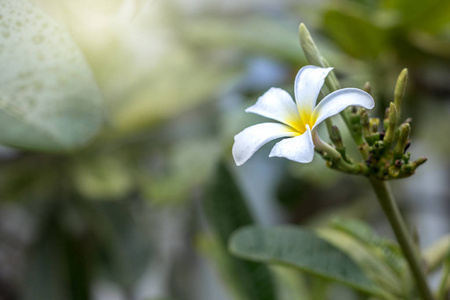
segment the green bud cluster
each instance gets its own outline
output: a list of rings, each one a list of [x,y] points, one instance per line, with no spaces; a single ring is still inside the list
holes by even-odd
[[[353,107],[344,110],[341,114],[347,127],[363,158],[364,162],[357,162],[346,154],[346,148],[343,142],[339,128],[331,123],[331,120],[327,120],[327,128],[332,145],[320,145],[318,152],[327,162],[327,166],[340,171],[353,174],[359,174],[384,180],[403,178],[411,176],[419,166],[425,162],[427,158],[420,158],[411,162],[411,154],[406,152],[410,144],[409,138],[411,129],[409,117],[401,124],[401,110],[409,72],[405,69],[399,74],[394,93],[393,101],[386,110],[382,126],[379,118],[370,118],[368,112],[364,109]],[[302,23],[299,28],[301,45],[307,59],[310,63],[321,67],[329,67],[328,62],[322,57],[309,32]],[[334,72],[330,72],[325,82],[326,92],[330,92],[339,89],[340,85]],[[363,88],[367,93],[371,92],[371,84],[367,82]]]
[[[368,135],[364,136],[365,140],[369,147],[369,155],[366,161],[370,175],[384,180],[408,177],[412,175],[418,167],[426,161],[425,157],[411,162],[411,154],[406,152],[411,144],[409,139],[411,130],[410,119],[400,124],[401,116],[401,107],[408,76],[408,72],[405,68],[399,76],[397,82],[394,94],[394,102],[391,102],[389,106],[386,110],[386,114],[383,122],[385,131],[380,131],[377,126],[372,125]],[[364,120],[365,116],[361,116],[361,126],[364,126]],[[373,124],[380,123],[377,121],[373,121]]]

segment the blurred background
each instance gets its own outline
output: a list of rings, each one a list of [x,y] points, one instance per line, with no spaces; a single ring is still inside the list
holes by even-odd
[[[448,232],[450,227],[450,135],[450,2],[442,0],[417,1],[399,0],[278,0],[225,1],[201,0],[33,0],[33,8],[54,20],[67,31],[86,62],[100,91],[102,123],[86,144],[69,151],[50,151],[6,141],[0,151],[0,300],[88,299],[99,300],[238,300],[253,299],[235,293],[240,274],[227,269],[228,254],[222,228],[235,208],[226,196],[230,189],[241,196],[255,222],[266,225],[289,223],[319,226],[338,216],[361,219],[374,226],[381,236],[393,236],[365,179],[341,174],[327,168],[318,155],[311,164],[301,165],[277,158],[267,158],[273,143],[267,145],[242,167],[237,168],[232,161],[231,150],[234,134],[264,118],[243,113],[271,86],[281,87],[292,94],[295,73],[307,63],[298,42],[298,26],[302,22],[307,25],[321,52],[335,69],[343,87],[363,87],[366,81],[370,81],[376,106],[370,115],[382,117],[386,106],[392,100],[396,77],[405,66],[410,73],[402,117],[412,117],[412,158],[426,156],[429,160],[413,177],[391,183],[408,221],[415,224],[421,246],[427,247]],[[320,299],[367,299],[340,286],[331,286]],[[54,39],[51,32],[45,32],[44,42]],[[21,16],[12,15],[6,22],[15,23]],[[7,45],[3,32],[0,56]],[[1,86],[16,84],[2,77]],[[61,44],[57,42],[50,46],[57,52]],[[34,57],[33,48],[28,48],[27,57]],[[10,58],[10,70],[19,69]],[[57,67],[60,60],[48,58]],[[334,121],[342,126],[339,116]]]

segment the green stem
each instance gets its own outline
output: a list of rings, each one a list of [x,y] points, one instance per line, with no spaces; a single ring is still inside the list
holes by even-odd
[[[390,223],[394,232],[398,242],[407,261],[417,284],[417,288],[423,300],[434,300],[426,279],[425,273],[421,265],[420,258],[406,227],[405,223],[400,213],[398,206],[390,189],[386,182],[369,176],[369,180],[375,192],[380,204]]]
[[[321,140],[317,133],[317,130],[313,130],[312,135],[313,141],[316,149],[326,153],[330,157],[331,161],[335,164],[338,169],[344,172],[355,174],[361,173],[365,174],[363,165],[359,164],[350,163],[346,162],[340,153],[332,146]]]

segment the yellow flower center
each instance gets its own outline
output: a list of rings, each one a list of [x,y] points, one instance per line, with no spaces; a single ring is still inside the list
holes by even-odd
[[[317,119],[317,117],[313,115],[311,111],[305,109],[301,109],[299,112],[300,117],[295,119],[289,120],[288,119],[286,123],[290,125],[295,131],[299,133],[299,135],[303,134],[306,130],[306,125],[310,125],[309,126],[311,130]]]

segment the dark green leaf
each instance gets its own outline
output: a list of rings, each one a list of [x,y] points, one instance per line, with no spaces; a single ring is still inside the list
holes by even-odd
[[[347,53],[357,58],[375,58],[384,50],[385,44],[385,32],[371,22],[370,18],[363,13],[357,14],[352,9],[351,12],[338,9],[330,9],[325,13],[323,21],[325,29],[334,41]]]
[[[354,219],[335,219],[332,223],[332,227],[346,233],[359,242],[373,250],[376,255],[380,257],[393,271],[400,275],[404,273],[407,268],[406,262],[398,245],[390,240],[377,236],[369,226],[369,225],[361,221]]]
[[[434,0],[421,1],[399,0],[385,0],[383,4],[387,8],[394,10],[398,13],[401,18],[401,23],[404,28],[413,28],[425,30],[431,33],[437,33],[447,26],[450,15],[450,1]]]
[[[232,253],[240,257],[255,261],[273,264],[281,264],[297,268],[301,270],[324,278],[342,283],[370,294],[381,296],[383,293],[373,282],[369,280],[363,272],[348,255],[318,236],[312,231],[292,226],[283,226],[271,228],[265,228],[250,226],[237,231],[230,240],[230,249]]]
[[[380,249],[374,246],[365,245],[347,233],[332,229],[321,229],[316,232],[321,237],[345,253],[354,261],[355,261],[367,277],[384,291],[386,296],[390,299],[394,299],[397,297],[401,299],[408,299],[412,297],[409,294],[411,290],[410,281],[406,273],[397,274],[393,269],[379,252]]]
[[[204,206],[206,215],[213,230],[216,234],[221,247],[225,249],[229,238],[234,231],[239,228],[253,223],[252,218],[247,208],[243,198],[230,173],[225,164],[221,163],[218,167],[217,172],[208,186]],[[227,277],[234,279],[233,288],[241,295],[245,295],[247,300],[271,300],[275,298],[274,289],[270,272],[265,265],[257,263],[245,261],[233,257],[225,252],[226,258],[228,261],[227,273],[233,274]]]

